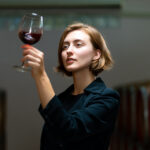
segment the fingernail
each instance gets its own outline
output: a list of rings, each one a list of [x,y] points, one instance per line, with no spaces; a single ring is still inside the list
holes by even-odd
[[[22,45],[21,48],[28,48],[32,47],[28,44],[24,44],[26,45]]]

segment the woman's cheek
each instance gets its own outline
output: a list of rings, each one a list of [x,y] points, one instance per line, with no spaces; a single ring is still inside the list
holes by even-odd
[[[66,59],[65,56],[64,52],[63,54],[62,52],[61,57],[64,65]]]

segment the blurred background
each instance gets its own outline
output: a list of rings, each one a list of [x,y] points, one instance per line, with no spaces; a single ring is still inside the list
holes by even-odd
[[[0,0],[0,92],[0,150],[40,150],[40,136],[42,130],[43,120],[38,111],[39,104],[39,100],[34,82],[29,72],[23,73],[16,72],[12,66],[14,65],[21,64],[22,51],[21,46],[23,44],[18,37],[18,26],[21,18],[25,13],[34,12],[41,14],[44,18],[44,33],[40,41],[34,45],[45,53],[45,61],[46,69],[51,80],[54,88],[57,94],[67,88],[72,82],[71,78],[64,77],[60,74],[54,72],[53,68],[57,65],[57,51],[59,39],[65,27],[72,22],[79,21],[95,26],[103,35],[115,61],[115,65],[112,70],[104,72],[100,75],[109,87],[115,88],[121,93],[121,102],[120,113],[116,125],[116,129],[113,136],[110,149],[113,150],[146,150],[150,149],[148,142],[150,135],[150,99],[149,95],[150,73],[149,67],[150,63],[150,1],[146,0],[84,0],[80,1],[58,0],[8,0]]]

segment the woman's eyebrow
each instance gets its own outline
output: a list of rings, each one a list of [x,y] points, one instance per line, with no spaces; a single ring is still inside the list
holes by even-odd
[[[69,41],[64,41],[63,44],[69,44]]]
[[[79,42],[82,41],[80,42],[84,41],[80,39],[77,39],[73,41],[75,42]]]
[[[73,42],[75,42],[84,41],[81,39],[77,39],[73,40]],[[67,40],[62,43],[70,43],[70,41],[67,41]]]

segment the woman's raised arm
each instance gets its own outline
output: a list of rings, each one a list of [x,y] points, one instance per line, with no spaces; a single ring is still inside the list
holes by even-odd
[[[23,50],[23,55],[22,62],[25,62],[24,65],[31,68],[32,77],[34,78],[38,92],[40,99],[41,104],[44,109],[53,96],[54,98],[55,93],[52,86],[49,78],[45,70],[44,61],[44,53],[32,46],[28,45],[24,45],[22,46]]]

